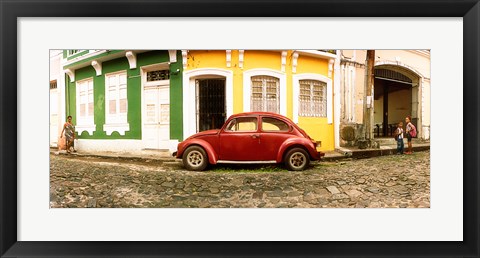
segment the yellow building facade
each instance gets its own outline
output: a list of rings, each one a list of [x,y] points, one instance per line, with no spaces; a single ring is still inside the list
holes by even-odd
[[[319,150],[326,151],[335,150],[334,117],[334,99],[333,94],[335,54],[314,50],[182,50],[183,64],[183,134],[185,138],[199,131],[217,128],[231,115],[239,112],[262,111],[275,112],[286,116],[295,122],[320,144]]]

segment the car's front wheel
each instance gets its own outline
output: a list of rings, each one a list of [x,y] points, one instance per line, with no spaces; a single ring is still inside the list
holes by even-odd
[[[294,171],[298,171],[306,169],[308,166],[310,161],[308,153],[303,149],[301,148],[294,148],[290,150],[289,150],[285,156],[285,164],[288,170]]]
[[[191,146],[186,149],[183,155],[183,163],[187,170],[201,171],[203,170],[207,167],[208,163],[208,157],[205,151],[202,147],[196,146]]]

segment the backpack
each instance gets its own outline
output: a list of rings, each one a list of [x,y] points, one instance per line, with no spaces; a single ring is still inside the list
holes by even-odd
[[[409,133],[411,137],[416,137],[417,133],[416,127],[411,123],[410,122],[411,126],[411,131],[410,129]]]

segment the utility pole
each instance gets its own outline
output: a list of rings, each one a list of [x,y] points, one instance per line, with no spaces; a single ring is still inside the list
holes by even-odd
[[[373,139],[374,110],[374,105],[373,107],[374,97],[373,99],[374,76],[373,71],[374,73],[375,50],[367,50],[366,61],[366,73],[365,71],[366,76],[365,80],[366,94],[366,107],[364,111],[365,138],[369,143],[370,146]]]

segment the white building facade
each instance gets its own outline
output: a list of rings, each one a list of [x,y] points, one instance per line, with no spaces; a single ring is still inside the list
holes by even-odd
[[[342,146],[354,145],[356,140],[365,138],[365,133],[368,129],[364,127],[364,109],[368,106],[372,105],[374,111],[373,132],[374,138],[392,137],[392,133],[399,121],[405,122],[405,116],[411,116],[413,124],[417,127],[417,139],[430,140],[430,50],[375,50],[374,73],[374,85],[371,97],[366,95],[366,56],[367,50],[338,50],[341,58],[340,67],[340,125],[341,129],[340,142]]]

